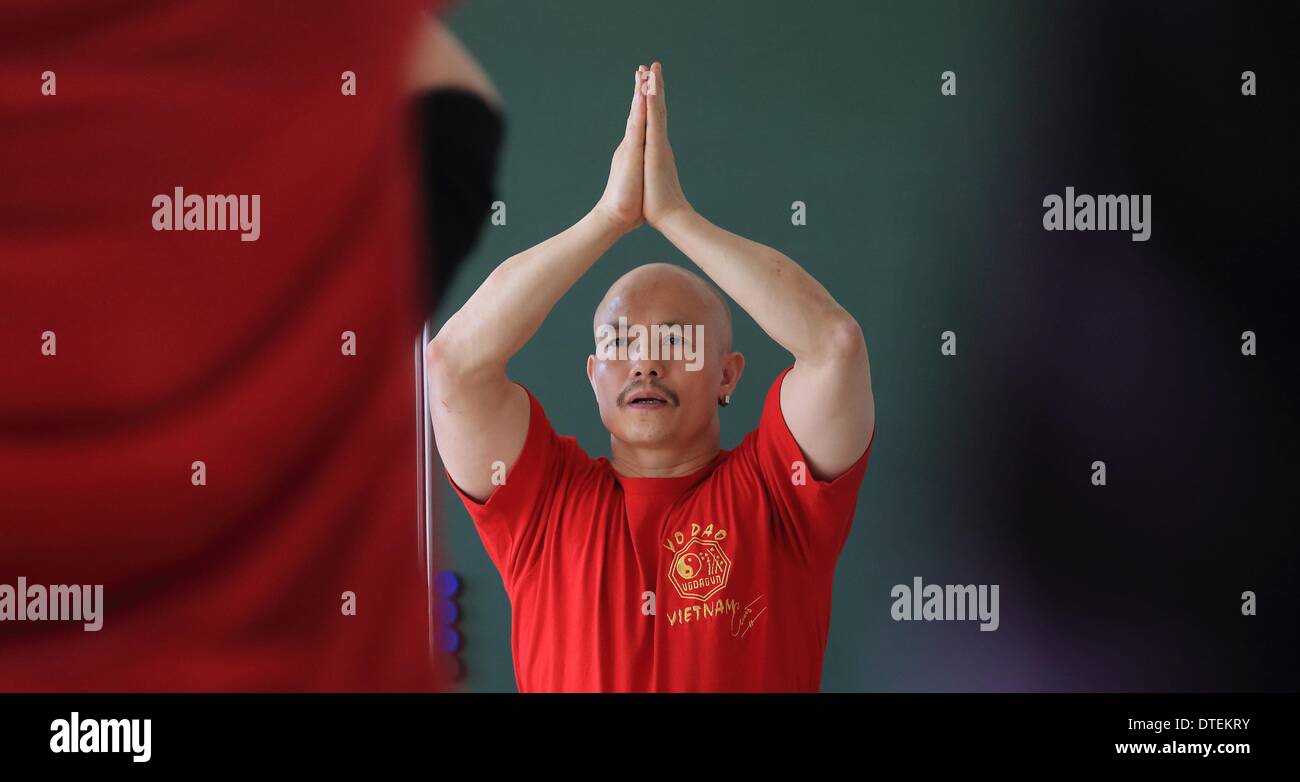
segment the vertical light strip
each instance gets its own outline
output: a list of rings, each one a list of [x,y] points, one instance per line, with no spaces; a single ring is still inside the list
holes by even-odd
[[[430,325],[427,319],[423,324],[414,348],[416,418],[417,546],[425,565],[427,634],[428,647],[431,660],[435,654],[433,590],[434,549],[433,498],[437,493],[431,490],[429,468],[431,461],[430,449],[432,441],[427,403],[426,373],[424,348],[429,338]]]

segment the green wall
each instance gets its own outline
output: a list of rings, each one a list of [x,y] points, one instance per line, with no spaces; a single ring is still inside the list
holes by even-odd
[[[979,458],[967,435],[977,382],[939,355],[939,333],[948,328],[977,337],[990,302],[984,271],[991,252],[987,213],[995,208],[1000,172],[1016,164],[1020,141],[1003,118],[1027,110],[1015,87],[1021,63],[1012,42],[1024,35],[1033,8],[948,3],[933,5],[844,2],[631,2],[464,0],[449,23],[490,72],[507,103],[508,125],[499,192],[508,209],[506,226],[490,226],[436,315],[439,323],[464,302],[497,263],[573,224],[599,197],[626,117],[631,75],[638,63],[664,62],[672,139],[685,192],[698,211],[725,228],[783,250],[817,277],[862,324],[871,354],[879,433],[850,539],[837,569],[832,624],[822,685],[825,690],[916,690],[951,686],[932,674],[944,654],[889,626],[889,586],[950,567],[953,550],[977,557],[979,541],[962,538],[963,460]],[[651,228],[643,227],[616,246],[571,291],[511,366],[511,376],[534,390],[561,434],[573,434],[592,455],[608,455],[608,444],[584,372],[592,310],[609,284],[634,265],[651,261],[689,262]],[[463,624],[469,691],[513,691],[508,600],[467,515],[438,476],[444,496],[442,530],[451,566],[464,575]],[[745,381],[723,417],[723,446],[732,447],[756,424],[764,391],[791,358],[736,308],[736,347],[748,357]],[[958,96],[940,96],[940,73],[951,68],[958,73]],[[807,226],[791,225],[791,202],[807,203]]]

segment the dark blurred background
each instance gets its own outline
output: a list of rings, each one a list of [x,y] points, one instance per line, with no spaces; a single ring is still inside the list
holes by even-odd
[[[909,3],[662,0],[648,4],[569,0],[476,0],[462,4],[449,23],[493,75],[510,118],[499,188],[507,224],[490,227],[434,318],[439,322],[460,306],[497,263],[574,223],[598,198],[624,119],[628,76],[638,63],[664,62],[674,147],[688,199],[713,222],[788,253],[821,280],[862,323],[871,353],[880,429],[851,536],[838,566],[824,690],[975,691],[1298,690],[1294,518],[1296,339],[1290,317],[1295,288],[1295,6],[1224,3]],[[598,456],[609,449],[584,372],[592,309],[610,283],[632,266],[657,259],[690,264],[654,231],[645,227],[621,242],[570,292],[510,370],[541,399],[556,427]],[[464,578],[462,629],[469,690],[513,690],[508,600],[466,514],[438,475],[450,563]],[[1000,630],[981,633],[973,622],[893,622],[889,588],[918,576],[933,584],[1000,584]],[[1045,232],[1042,199],[1069,186],[1080,193],[1151,194],[1153,235],[1143,244],[1123,232]],[[737,309],[736,344],[748,357],[746,381],[723,417],[723,446],[732,447],[757,422],[763,391],[790,358]],[[958,356],[940,355],[940,333],[957,333]],[[1258,356],[1241,355],[1241,332],[1258,335]],[[791,202],[807,203],[807,226],[791,225]],[[956,72],[957,95],[941,96],[941,72]],[[1258,616],[1240,613],[1244,590],[1257,593]],[[1093,461],[1106,462],[1108,486],[1091,485]],[[1257,74],[1257,95],[1240,92],[1244,69]]]

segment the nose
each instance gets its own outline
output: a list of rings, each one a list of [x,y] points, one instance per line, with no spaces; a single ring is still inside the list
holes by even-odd
[[[645,381],[651,379],[662,379],[665,375],[665,366],[663,362],[648,355],[634,355],[629,362],[629,371],[631,379]]]
[[[653,378],[657,379],[663,377],[663,371],[661,366],[656,362],[639,362],[632,367],[630,373],[632,378],[644,380]]]

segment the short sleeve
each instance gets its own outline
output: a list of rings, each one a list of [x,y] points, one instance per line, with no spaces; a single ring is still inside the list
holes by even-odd
[[[463,492],[447,473],[447,479],[469,514],[490,557],[500,573],[509,592],[517,576],[525,572],[540,557],[549,522],[563,487],[573,482],[574,476],[590,469],[594,462],[571,437],[559,437],[550,424],[540,403],[526,387],[530,406],[528,430],[523,448],[506,475],[504,483],[496,488],[486,501],[481,503]]]
[[[853,465],[832,481],[817,480],[808,468],[805,456],[790,430],[781,409],[781,385],[790,368],[786,368],[768,390],[758,428],[747,436],[736,450],[742,461],[755,471],[764,491],[775,508],[777,531],[803,563],[817,570],[833,568],[851,529],[859,492],[874,443],[874,429],[865,451]]]
[[[414,98],[416,123],[419,145],[424,224],[430,227],[426,237],[427,279],[431,285],[428,307],[435,308],[450,285],[455,271],[469,254],[481,234],[495,196],[494,186],[500,150],[504,135],[504,117],[480,96],[460,89],[437,89],[418,93]]]

